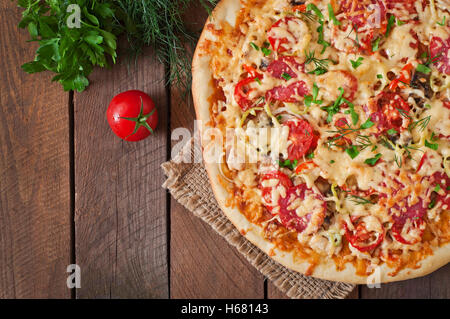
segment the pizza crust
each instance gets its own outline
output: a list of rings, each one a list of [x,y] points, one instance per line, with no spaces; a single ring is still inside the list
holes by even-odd
[[[450,262],[450,244],[433,249],[433,254],[419,262],[420,268],[416,269],[405,268],[393,276],[388,276],[394,270],[383,263],[372,276],[362,276],[356,275],[356,269],[351,263],[347,263],[344,270],[338,271],[333,260],[329,259],[317,265],[311,276],[322,279],[357,284],[385,283],[409,279],[427,275]],[[240,213],[238,209],[227,207],[225,203],[229,192],[219,183],[219,165],[215,163],[204,163],[208,173],[213,191],[220,207],[227,217],[234,225],[249,241],[267,254],[273,259],[289,269],[305,274],[310,266],[309,262],[294,262],[293,252],[287,252],[276,249],[272,243],[261,236],[263,228],[248,221],[244,215]],[[213,35],[205,27],[199,40],[194,56],[192,66],[192,74],[193,78],[192,89],[196,118],[204,123],[210,122],[210,107],[208,99],[215,90],[211,85],[212,74],[209,68],[210,56],[202,54],[201,49],[203,42],[207,39],[214,39]],[[221,0],[205,24],[226,21],[234,27],[236,16],[240,8],[240,0]],[[204,128],[200,127],[200,134]]]

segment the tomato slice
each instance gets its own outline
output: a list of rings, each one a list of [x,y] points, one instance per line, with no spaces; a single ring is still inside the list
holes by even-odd
[[[299,101],[303,99],[305,95],[309,94],[309,89],[304,81],[298,81],[286,86],[278,86],[266,92],[265,96],[267,101],[276,101],[289,102],[291,103]]]
[[[260,182],[260,190],[261,188],[263,198],[265,202],[266,206],[270,211],[274,204],[273,203],[274,194],[273,193],[277,187],[281,186],[285,188],[286,191],[294,185],[287,175],[280,171],[273,171],[265,174],[261,177]],[[269,186],[265,185],[265,181],[273,181],[271,180],[278,181]]]
[[[300,19],[295,17],[286,17],[279,20],[272,25],[268,32],[268,39],[273,49],[279,53],[293,53],[294,46],[298,41],[299,30],[305,30],[308,28],[304,22]]]
[[[370,117],[373,122],[378,124],[377,125],[380,134],[390,129],[394,129],[398,132],[405,130],[408,126],[410,122],[408,115],[410,108],[409,104],[405,101],[403,99],[399,94],[391,92],[382,92],[369,101],[368,110],[371,114]]]
[[[304,64],[298,63],[294,57],[288,56],[283,56],[276,60],[275,60],[268,65],[267,70],[273,77],[280,79],[286,79],[282,76],[284,73],[289,75],[292,78],[297,78],[297,75],[293,68],[300,71],[304,72]]]
[[[430,43],[430,47],[429,49],[431,58],[434,62],[433,63],[440,72],[450,75],[450,59],[449,55],[450,45],[450,36],[445,41],[439,37],[432,37]]]
[[[310,149],[315,139],[315,135],[311,126],[306,120],[298,119],[300,120],[290,120],[282,124],[289,126],[289,133],[288,140],[292,142],[288,147],[288,160],[298,160],[302,158]]]
[[[280,198],[279,203],[280,210],[279,215],[282,223],[286,228],[294,230],[298,232],[304,232],[308,234],[316,232],[320,228],[323,223],[326,213],[327,206],[321,194],[315,192],[307,187],[305,183],[295,186],[288,189],[285,197]],[[303,203],[302,203],[305,197],[312,197],[314,199],[311,211],[304,211]],[[294,203],[300,199],[299,207]]]
[[[393,237],[399,242],[404,244],[411,245],[421,241],[423,232],[425,228],[426,224],[423,218],[428,210],[423,206],[423,202],[420,198],[418,202],[411,206],[408,205],[408,198],[405,198],[402,202],[402,207],[398,203],[389,210],[389,213],[394,221],[394,223],[391,229]]]
[[[384,238],[384,229],[381,223],[377,217],[373,216],[365,216],[361,217],[355,217],[351,218],[353,226],[353,231],[348,227],[347,223],[344,223],[345,235],[346,238],[352,246],[362,252],[366,252],[374,249],[380,245]]]
[[[254,76],[256,77],[251,77],[241,80],[235,87],[234,93],[234,97],[236,101],[243,111],[245,111],[253,106],[254,106],[254,100],[250,98],[250,93],[255,89],[250,86],[257,84],[255,80],[257,78],[262,79],[262,76]]]

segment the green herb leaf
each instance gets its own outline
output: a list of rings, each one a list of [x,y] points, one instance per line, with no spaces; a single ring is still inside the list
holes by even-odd
[[[389,18],[388,23],[386,28],[385,37],[389,37],[387,36],[389,35],[391,30],[394,25],[396,19],[394,15],[391,15]]]
[[[306,8],[307,11],[313,11],[319,19],[323,21],[324,19],[324,17],[319,8],[315,5],[311,3],[309,3]]]
[[[250,42],[250,46],[256,50],[259,51],[259,47],[253,42]]]
[[[438,148],[438,144],[434,143],[427,142],[429,141],[425,139],[425,146],[433,150],[437,150]]]
[[[337,26],[341,25],[341,23],[335,16],[332,5],[330,4],[328,4],[328,9],[329,19],[332,20],[334,25]]]
[[[430,204],[428,206],[429,210],[430,209],[434,208],[436,204],[436,200],[434,199],[432,200],[431,200]]]
[[[437,184],[434,189],[433,191],[435,192],[439,192],[441,188],[440,184]]]
[[[261,80],[257,77],[256,76],[254,80],[260,85],[262,84]]]
[[[331,164],[335,163],[335,160],[330,160],[330,164]]]
[[[312,152],[307,155],[306,156],[307,159],[313,159],[314,157],[314,153]]]
[[[375,125],[370,119],[367,119],[366,122],[365,122],[359,127],[362,129],[366,129],[370,128]]]
[[[397,19],[397,25],[400,26],[406,23],[407,22],[400,21],[402,20]]]
[[[381,37],[379,37],[373,41],[372,44],[372,51],[374,52],[378,51],[379,47],[379,44],[381,40]]]
[[[360,152],[358,150],[355,145],[352,145],[352,146],[348,148],[345,150],[348,155],[353,159],[357,157],[358,156]]]
[[[363,63],[361,62],[365,59],[363,57],[359,57],[356,61],[352,60],[350,60],[351,63],[353,68],[356,69]]]
[[[376,157],[370,158],[365,160],[365,163],[371,166],[374,166],[379,159],[381,158],[382,154],[379,153],[374,156]]]
[[[394,129],[389,129],[387,132],[388,135],[393,135],[397,134],[397,131]]]
[[[264,47],[261,47],[262,54],[263,53],[265,56],[269,56],[272,52],[273,51],[269,49]]]
[[[280,76],[287,81],[291,79],[292,78],[289,74],[285,73],[284,73]]]
[[[383,75],[381,74],[377,74],[377,78],[380,79],[384,78],[383,77]]]
[[[298,163],[298,160],[294,160],[292,161],[288,159],[282,162],[283,161],[278,161],[278,163],[280,167],[284,167],[293,170],[295,169]]]
[[[431,69],[427,66],[423,64],[418,64],[417,68],[415,69],[419,72],[421,72],[427,74],[431,72]]]
[[[444,16],[442,21],[441,22],[437,22],[438,25],[443,26],[445,25],[446,17],[447,16]]]

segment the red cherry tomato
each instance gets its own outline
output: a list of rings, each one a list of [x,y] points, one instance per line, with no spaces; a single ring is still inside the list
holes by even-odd
[[[421,241],[422,235],[425,228],[425,222],[423,218],[428,210],[423,206],[423,202],[420,198],[416,204],[408,207],[408,198],[404,198],[402,205],[397,204],[395,205],[388,211],[394,221],[391,231],[394,238],[401,243],[410,245]],[[404,235],[407,235],[408,239],[404,238]]]
[[[311,126],[307,121],[299,119],[301,120],[291,120],[282,124],[289,126],[289,134],[288,138],[291,142],[288,148],[288,160],[297,160],[299,159],[308,152],[316,139],[315,135]]]
[[[150,96],[143,92],[138,90],[129,90],[116,95],[111,101],[107,110],[107,119],[110,126],[114,133],[119,137],[127,141],[139,141],[147,137],[152,134],[158,123],[158,114],[153,101]]]
[[[256,102],[250,98],[250,94],[255,88],[253,86],[258,85],[256,79],[263,80],[263,75],[256,72],[254,68],[250,66],[244,65],[244,69],[245,69],[249,76],[236,84],[234,92],[234,97],[236,101],[243,111],[245,111],[253,106],[253,105]]]
[[[364,217],[351,218],[353,225],[353,230],[350,230],[347,224],[348,223],[344,223],[345,235],[346,238],[352,246],[362,252],[366,252],[374,249],[380,245],[383,240],[384,236],[384,231],[383,227],[381,223],[376,217],[372,216],[366,216]],[[376,230],[368,225],[376,223],[377,228],[383,230],[382,232]],[[371,218],[370,224],[368,222]]]

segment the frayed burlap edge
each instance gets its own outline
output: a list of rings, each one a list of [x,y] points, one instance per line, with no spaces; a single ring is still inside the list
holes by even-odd
[[[291,298],[334,299],[343,299],[354,289],[355,285],[323,280],[305,276],[297,272],[288,269],[272,259],[246,239],[234,226],[223,213],[219,207],[210,186],[207,173],[202,164],[194,161],[194,157],[198,157],[200,153],[196,143],[191,140],[186,145],[180,154],[171,161],[162,164],[162,168],[168,178],[163,185],[177,201],[198,217],[207,223],[241,253],[259,271],[284,293]]]

